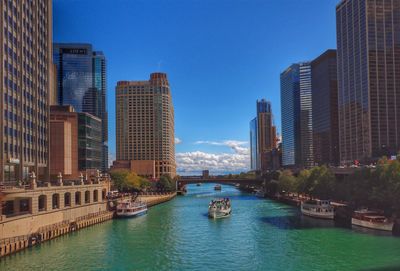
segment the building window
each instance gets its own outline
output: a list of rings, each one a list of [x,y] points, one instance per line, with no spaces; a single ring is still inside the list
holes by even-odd
[[[85,194],[85,203],[90,203],[90,191],[86,191]]]
[[[71,205],[71,194],[68,192],[64,194],[64,206],[66,207],[70,207]]]
[[[59,203],[60,199],[59,194],[53,194],[52,199],[52,203],[53,209],[59,209]]]
[[[98,190],[94,190],[93,193],[93,202],[98,202]]]
[[[81,205],[81,192],[76,192],[75,195],[75,205]]]
[[[40,195],[38,199],[38,210],[39,212],[44,211],[46,211],[47,207],[47,199],[46,195]]]

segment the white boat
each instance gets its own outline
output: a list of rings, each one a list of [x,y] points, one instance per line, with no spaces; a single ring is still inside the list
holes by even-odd
[[[261,189],[259,190],[255,190],[255,193],[256,197],[264,198],[265,196],[265,194],[263,190]]]
[[[223,198],[225,199],[220,199],[212,200],[209,205],[208,212],[208,216],[211,218],[221,218],[230,216],[231,212],[231,203],[229,198]]]
[[[218,191],[222,190],[222,189],[221,185],[217,184],[216,186],[215,184],[214,190],[218,190]]]
[[[148,208],[146,203],[138,201],[133,201],[130,199],[125,199],[118,203],[117,207],[117,211],[116,213],[117,217],[125,218],[137,216],[147,213]]]
[[[327,219],[334,219],[334,207],[331,205],[329,200],[307,200],[309,201],[302,202],[301,205],[301,213],[304,215],[316,218]]]
[[[362,209],[354,212],[352,218],[352,225],[363,227],[376,230],[389,231],[391,232],[393,229],[394,222],[389,220],[389,219],[378,212],[366,209]]]

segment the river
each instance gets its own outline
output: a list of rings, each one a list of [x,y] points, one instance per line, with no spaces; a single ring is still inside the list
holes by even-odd
[[[202,186],[188,185],[188,195],[178,197],[167,203],[151,208],[147,215],[132,219],[109,221],[53,240],[0,260],[0,270],[228,270],[400,270],[400,238],[380,234],[371,231],[355,230],[334,227],[333,222],[302,217],[296,208],[281,204],[270,200],[260,199],[252,195],[240,192],[236,188],[223,185],[221,192],[213,191],[213,184],[203,184]],[[233,212],[231,217],[218,220],[207,219],[207,207],[210,200],[215,197],[231,197]]]

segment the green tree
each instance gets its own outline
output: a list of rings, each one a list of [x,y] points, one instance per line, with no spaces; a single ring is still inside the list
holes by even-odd
[[[158,188],[162,190],[170,191],[174,191],[175,189],[175,181],[168,175],[162,175],[159,180],[158,183]]]
[[[299,193],[308,194],[310,189],[310,182],[309,178],[311,173],[310,170],[305,169],[301,171],[297,177],[296,181],[296,185],[295,190]]]
[[[280,176],[279,175],[278,187],[279,191],[288,193],[291,192],[295,192],[296,188],[296,178],[295,178],[290,170],[284,170]]]
[[[332,197],[334,193],[335,177],[331,170],[325,166],[321,166],[319,167],[315,167],[312,169],[307,181],[307,188],[309,196],[316,197],[322,199],[328,199]]]
[[[114,170],[110,172],[110,176],[114,187],[120,191],[126,191],[127,189],[126,178],[129,173],[129,171],[125,170]]]
[[[126,170],[115,170],[110,173],[113,184],[119,191],[129,192],[130,191],[140,191],[151,186],[151,183],[146,179],[140,176],[139,176],[134,172],[133,172]]]

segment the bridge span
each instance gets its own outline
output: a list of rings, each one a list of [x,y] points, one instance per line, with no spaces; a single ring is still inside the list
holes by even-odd
[[[187,184],[204,183],[211,183],[230,184],[251,185],[260,185],[264,182],[263,181],[262,179],[255,179],[235,178],[229,178],[209,177],[207,178],[190,176],[188,177],[182,176],[178,181],[179,186],[183,186]]]

